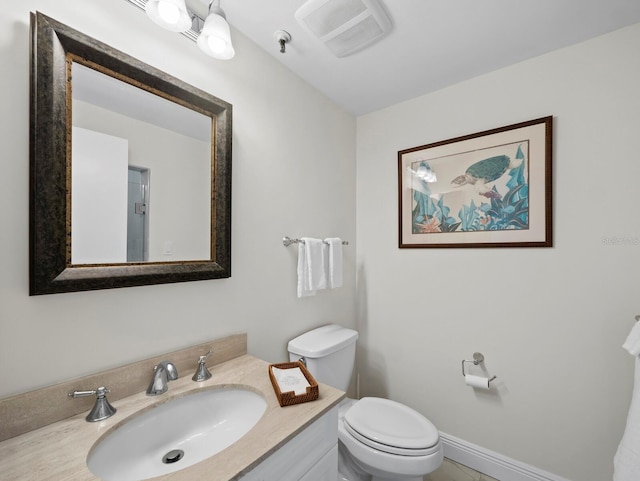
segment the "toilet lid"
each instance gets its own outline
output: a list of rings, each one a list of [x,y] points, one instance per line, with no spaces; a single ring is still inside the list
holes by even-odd
[[[432,423],[418,412],[398,402],[380,398],[364,398],[357,402],[344,415],[345,428],[360,441],[374,448],[393,453],[409,455],[425,455],[430,453],[432,449],[439,441],[438,431]]]

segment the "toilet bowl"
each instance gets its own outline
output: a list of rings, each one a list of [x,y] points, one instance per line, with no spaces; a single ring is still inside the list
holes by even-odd
[[[340,406],[338,432],[342,450],[340,472],[349,473],[343,478],[352,481],[389,481],[422,481],[424,475],[434,471],[439,467],[443,459],[443,451],[438,432],[434,425],[419,413],[400,403],[382,398],[366,397],[358,401],[349,399]]]
[[[346,481],[421,481],[425,475],[436,470],[443,461],[443,451],[437,429],[430,421],[412,408],[395,401],[373,397],[366,397],[359,400],[344,399],[339,408],[338,434],[339,442],[339,479]],[[318,381],[346,391],[348,387],[355,359],[355,342],[358,336],[356,331],[332,324],[312,330],[290,341],[288,347],[291,362],[303,358],[309,371]]]

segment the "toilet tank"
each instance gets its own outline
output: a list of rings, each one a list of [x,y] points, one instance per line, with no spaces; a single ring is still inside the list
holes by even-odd
[[[307,368],[317,381],[347,391],[354,366],[356,341],[358,337],[358,332],[333,323],[307,332],[291,340],[288,344],[289,357],[292,362],[304,357],[306,361]]]

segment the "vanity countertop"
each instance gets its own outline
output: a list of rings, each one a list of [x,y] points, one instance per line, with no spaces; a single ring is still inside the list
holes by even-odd
[[[152,479],[156,480],[185,481],[199,480],[208,481],[229,481],[251,470],[308,425],[339,402],[346,395],[340,390],[321,384],[318,400],[280,408],[268,375],[268,363],[249,355],[244,355],[210,368],[213,378],[201,383],[192,382],[190,372],[169,384],[169,391],[163,395],[151,397],[142,392],[111,403],[117,408],[117,413],[107,420],[94,423],[85,422],[86,412],[7,440],[0,443],[0,454],[3,481],[71,481],[100,480],[86,467],[86,458],[92,447],[99,438],[130,416],[143,409],[197,389],[209,389],[218,387],[246,385],[262,394],[267,402],[265,414],[252,430],[234,444],[217,454],[201,462],[170,474]]]

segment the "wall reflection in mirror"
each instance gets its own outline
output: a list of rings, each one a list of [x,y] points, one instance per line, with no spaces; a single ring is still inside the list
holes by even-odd
[[[72,264],[87,264],[210,259],[211,134],[212,123],[209,117],[92,69],[74,61],[72,67],[72,183],[71,256]]]

